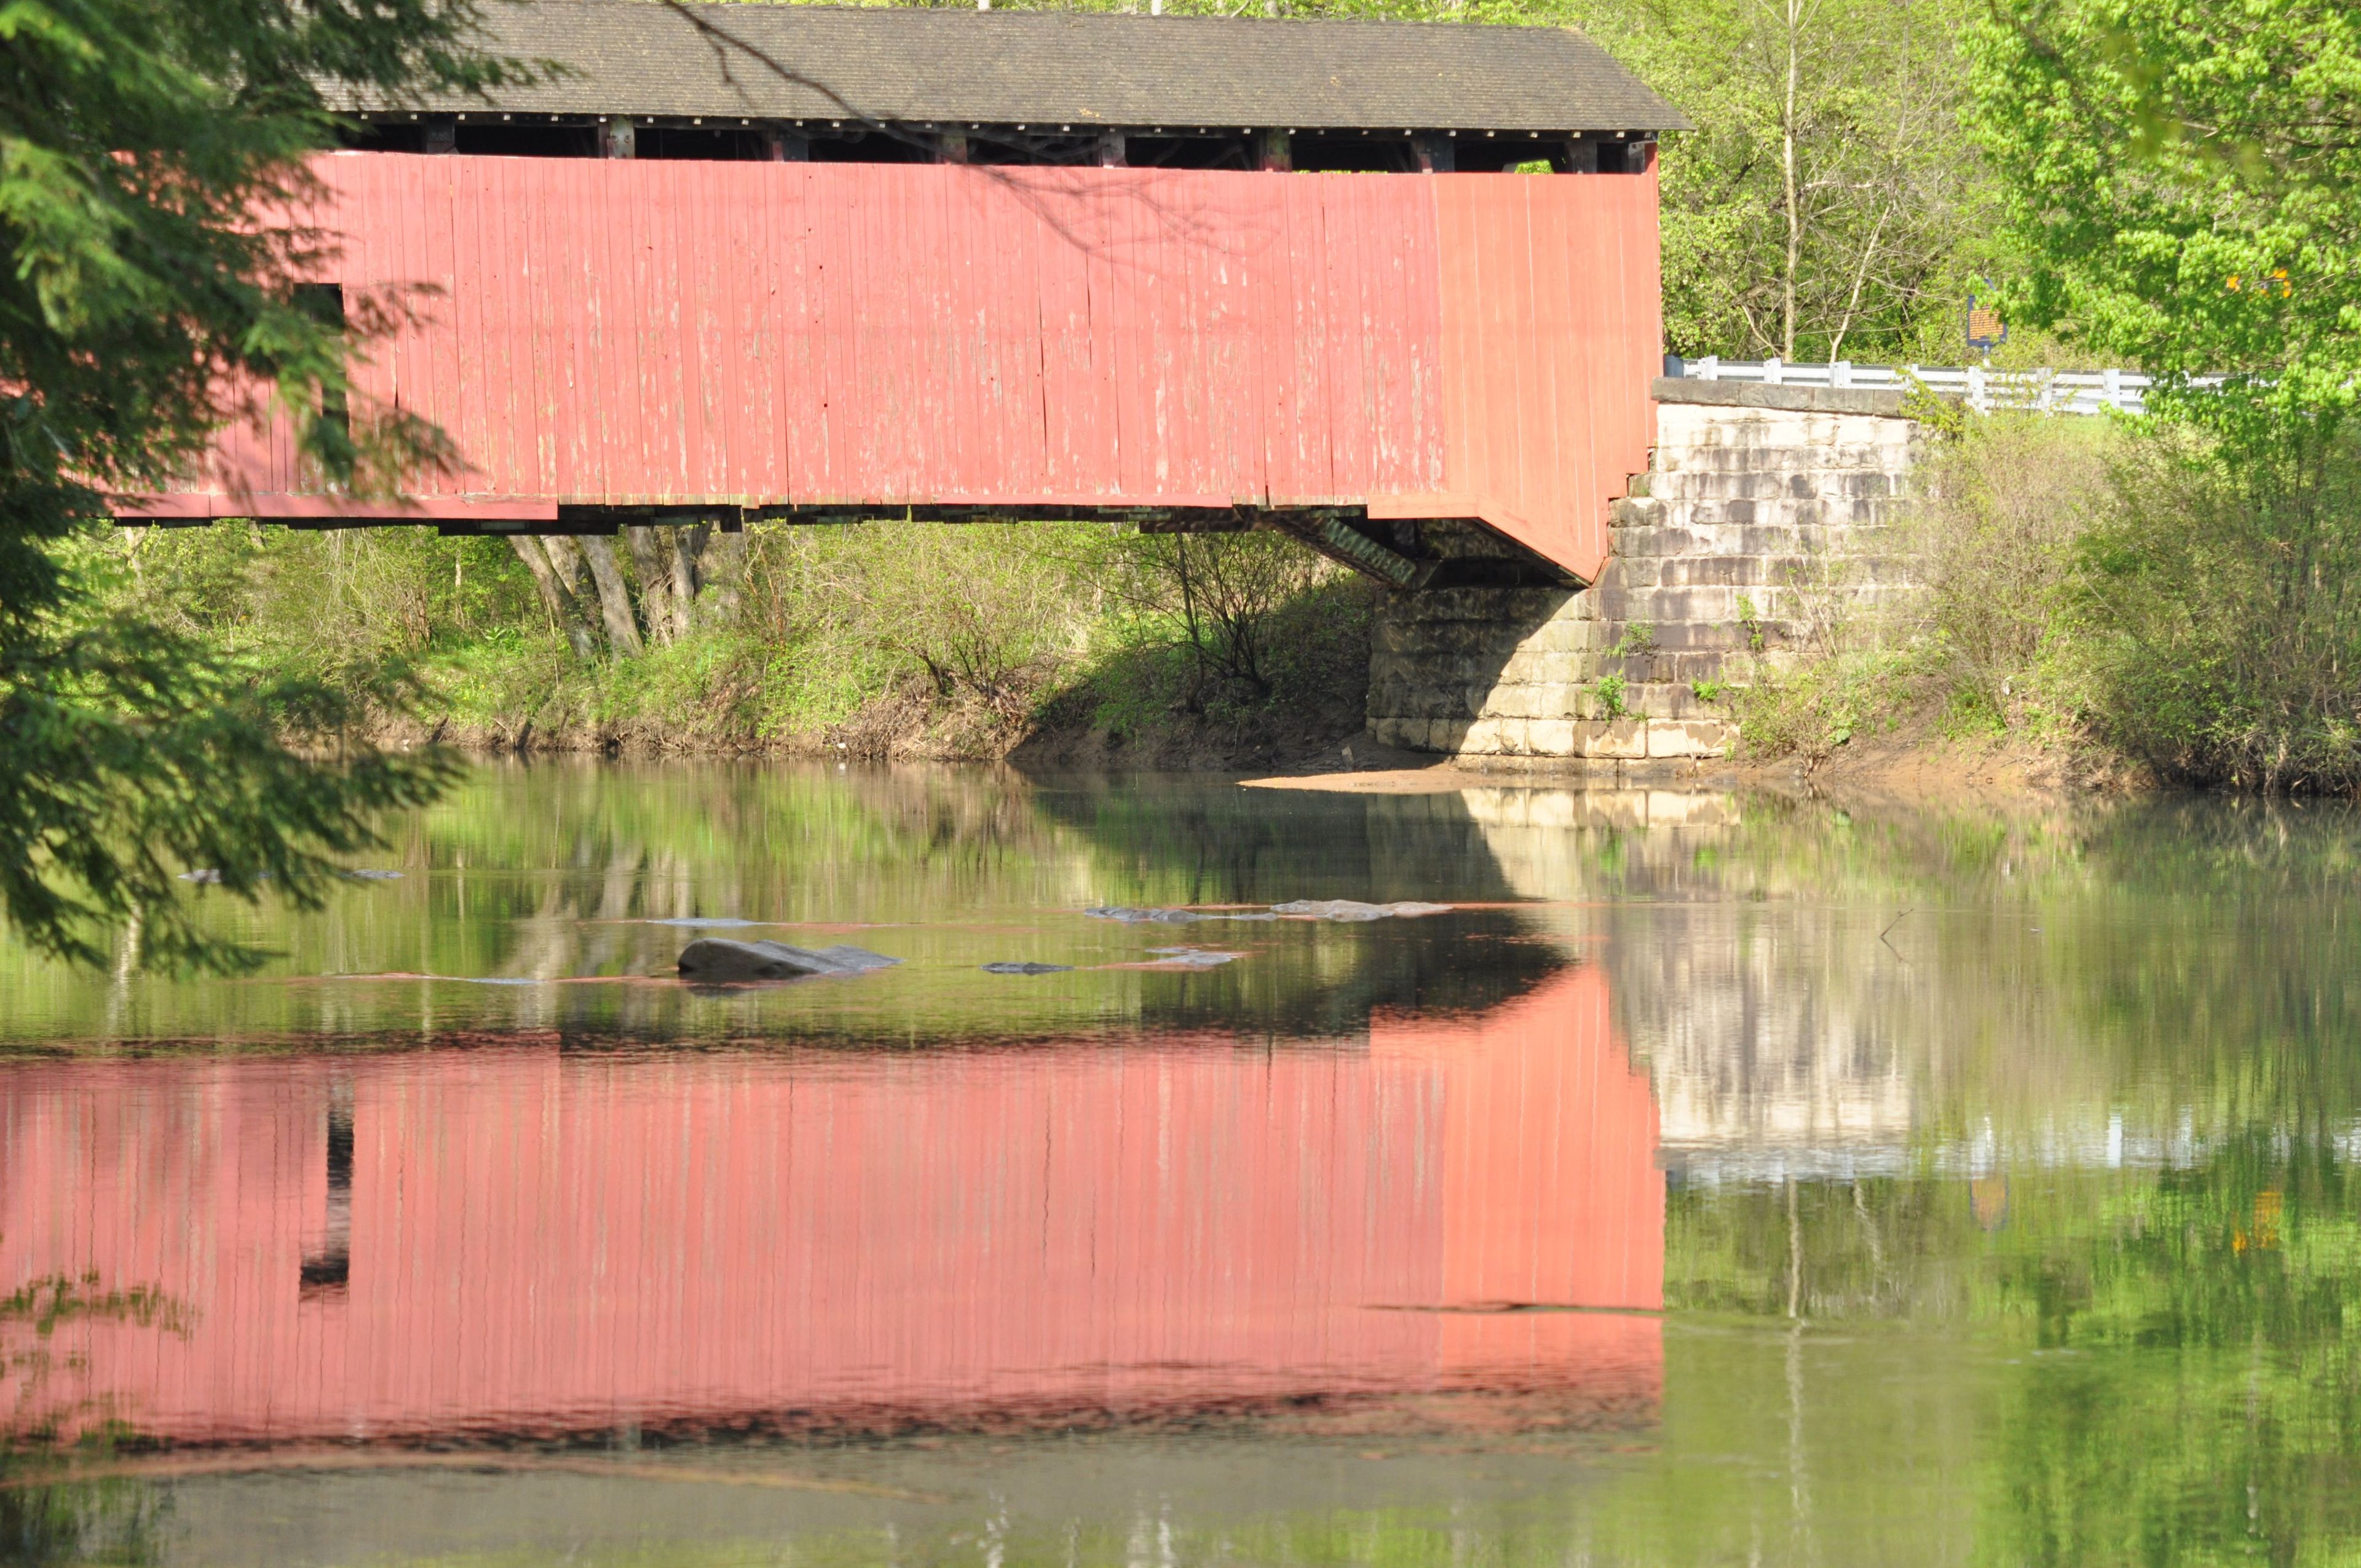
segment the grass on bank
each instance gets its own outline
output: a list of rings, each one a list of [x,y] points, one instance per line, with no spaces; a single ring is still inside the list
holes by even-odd
[[[1915,503],[1890,544],[1924,587],[1907,609],[1813,625],[1789,662],[1759,661],[1754,681],[1729,696],[1749,755],[1819,761],[1856,738],[1919,724],[1952,739],[2001,739],[2094,752],[2138,765],[2164,783],[2266,793],[2353,792],[2361,778],[2361,440],[2352,429],[2298,428],[2234,452],[2186,429],[2120,421],[1999,415],[1962,418],[1937,434]]]
[[[625,551],[615,553],[638,603],[645,652],[623,657],[579,657],[516,554],[502,539],[440,537],[419,528],[312,532],[236,521],[202,529],[127,531],[93,543],[113,557],[115,598],[233,650],[258,669],[331,678],[393,660],[408,663],[431,693],[426,717],[461,736],[501,744],[623,745],[674,749],[818,751],[864,756],[994,757],[1031,740],[1088,738],[1142,757],[1245,752],[1359,728],[1373,597],[1367,586],[1291,541],[1271,534],[1151,536],[1094,524],[760,527],[706,560],[710,573],[685,633],[665,637]]]

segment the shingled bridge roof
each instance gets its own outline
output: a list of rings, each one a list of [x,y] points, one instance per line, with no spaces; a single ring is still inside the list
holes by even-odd
[[[862,8],[697,0],[687,5],[712,31],[657,0],[536,0],[489,7],[487,44],[493,51],[561,67],[538,84],[500,90],[490,102],[459,96],[392,104],[349,101],[352,110],[772,120],[862,119],[901,124],[956,122],[1063,127],[1233,126],[1319,130],[1413,129],[1643,133],[1686,128],[1687,121],[1587,38],[1571,28],[903,7]]]

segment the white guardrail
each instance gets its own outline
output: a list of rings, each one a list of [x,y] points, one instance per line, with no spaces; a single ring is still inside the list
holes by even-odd
[[[1983,367],[1950,367],[1869,366],[1842,361],[1820,364],[1723,360],[1711,356],[1691,359],[1667,355],[1664,373],[1669,378],[1807,387],[1906,390],[1916,383],[1938,394],[1960,397],[1980,412],[2000,408],[2092,415],[2111,410],[2137,414],[2145,411],[2145,392],[2155,381],[2145,374],[2114,368],[2086,372],[2051,370],[2004,371]],[[2220,377],[2192,378],[2192,386],[2218,384]]]

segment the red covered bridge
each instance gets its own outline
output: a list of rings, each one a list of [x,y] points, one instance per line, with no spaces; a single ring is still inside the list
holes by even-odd
[[[125,521],[422,521],[453,530],[561,534],[690,519],[1104,518],[1169,529],[1277,527],[1400,587],[1430,580],[1455,531],[1502,569],[1587,581],[1606,556],[1608,505],[1646,465],[1660,322],[1653,137],[1679,117],[1568,29],[543,0],[503,11],[494,48],[568,69],[488,103],[352,106],[367,128],[318,166],[329,196],[316,222],[346,239],[333,282],[346,294],[426,288],[418,322],[370,351],[356,396],[440,424],[466,459],[463,473],[420,477],[399,504],[363,505],[307,480],[287,429],[226,432],[208,469],[179,492],[124,501]]]

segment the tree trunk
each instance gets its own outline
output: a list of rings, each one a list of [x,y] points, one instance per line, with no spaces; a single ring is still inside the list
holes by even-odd
[[[708,624],[730,620],[737,614],[745,583],[748,539],[743,532],[722,531],[713,535],[700,563],[700,591],[697,608]]]
[[[599,633],[593,622],[593,608],[598,594],[590,568],[576,537],[569,535],[544,535],[539,539],[559,583],[575,605],[575,623],[582,631],[582,646],[595,653]]]
[[[675,638],[686,637],[690,631],[692,612],[703,587],[701,566],[715,528],[711,521],[701,521],[695,524],[670,529],[672,546],[670,558]]]
[[[590,659],[596,652],[595,641],[571,583],[567,579],[575,575],[569,572],[563,576],[551,560],[555,551],[545,551],[543,542],[531,535],[512,534],[507,536],[513,551],[532,574],[539,595],[555,625],[563,630],[577,658]],[[572,565],[579,565],[577,555]]]
[[[1784,192],[1786,223],[1786,243],[1784,273],[1782,344],[1781,359],[1792,361],[1795,349],[1797,305],[1797,275],[1799,269],[1802,218],[1799,208],[1796,119],[1799,80],[1799,38],[1802,0],[1786,0],[1786,64],[1785,89],[1781,121]]]
[[[659,645],[668,645],[675,640],[675,619],[670,552],[663,536],[671,531],[653,526],[626,526],[623,532],[631,557],[640,590],[640,605],[649,636]]]
[[[644,653],[645,648],[634,618],[627,587],[615,556],[612,540],[604,536],[584,535],[577,542],[581,554],[588,562],[611,652],[617,657]]]

